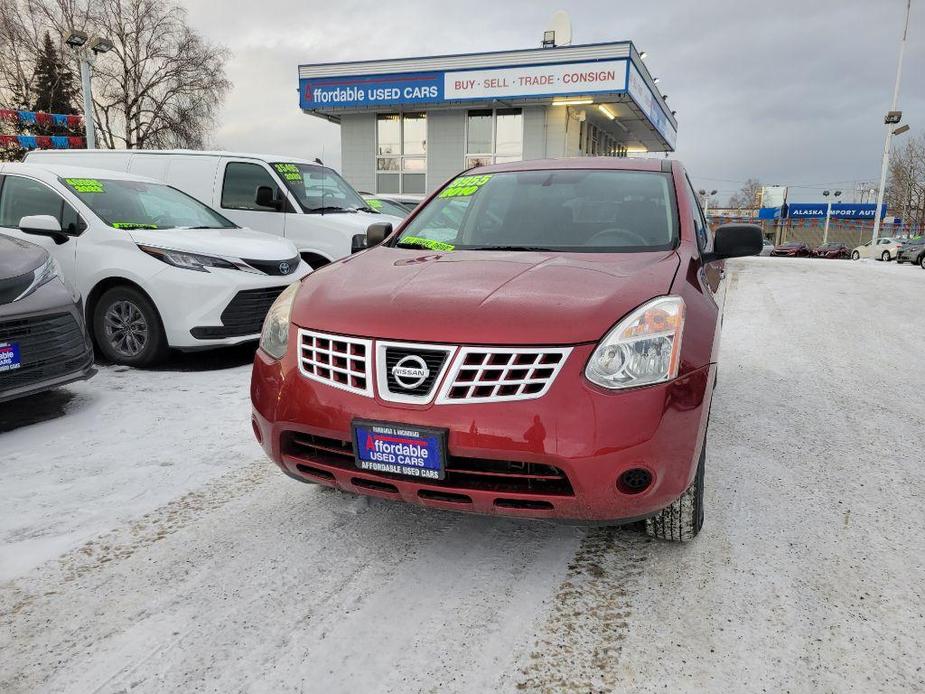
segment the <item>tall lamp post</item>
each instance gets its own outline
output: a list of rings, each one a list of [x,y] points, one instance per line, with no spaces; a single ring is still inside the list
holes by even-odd
[[[702,196],[704,202],[703,206],[704,216],[707,216],[709,211],[709,203],[712,196],[716,195],[718,191],[714,189],[708,193],[705,189],[701,189],[697,192]]]
[[[901,120],[902,112],[897,110],[898,95],[900,86],[903,60],[911,8],[911,0],[907,0],[904,28],[900,42],[900,48],[891,107],[885,118],[886,132],[881,171],[880,181],[872,237],[872,246],[876,245],[880,230],[881,222],[881,209],[883,204],[885,184],[889,164],[891,137],[904,131],[909,128],[894,128]]]
[[[827,239],[828,235],[831,212],[832,202],[828,200],[830,194],[830,190],[824,190],[823,195],[827,201],[827,209],[824,229],[823,244],[827,243]],[[839,197],[843,192],[837,189],[833,194],[833,198]]]
[[[95,122],[92,97],[92,65],[98,55],[108,52],[114,47],[109,39],[98,37],[89,38],[86,33],[72,29],[65,39],[65,43],[77,53],[79,60],[83,95],[83,106],[87,148],[96,149],[95,128]]]

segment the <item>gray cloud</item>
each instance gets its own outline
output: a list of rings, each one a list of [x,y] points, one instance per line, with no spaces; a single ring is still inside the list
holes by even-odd
[[[853,182],[878,178],[884,131],[881,122],[891,97],[904,0],[618,0],[563,3],[559,0],[470,3],[416,2],[324,2],[297,0],[266,0],[260,3],[232,3],[210,0],[185,0],[191,23],[212,40],[226,44],[234,54],[228,73],[234,85],[215,136],[216,144],[229,149],[272,152],[307,157],[322,156],[335,166],[339,164],[339,128],[298,110],[297,64],[523,48],[537,45],[547,19],[555,9],[569,9],[577,43],[630,39],[649,53],[647,63],[679,117],[678,158],[685,162],[697,185],[731,192],[741,180],[753,175],[768,183],[810,184],[793,190],[793,199],[816,199],[822,187],[831,184],[853,192]],[[900,103],[913,134],[925,130],[925,4],[914,2]]]

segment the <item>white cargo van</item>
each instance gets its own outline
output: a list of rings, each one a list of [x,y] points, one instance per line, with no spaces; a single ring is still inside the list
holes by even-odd
[[[376,222],[389,222],[397,226],[399,218],[378,213],[334,170],[315,163],[283,156],[178,150],[41,150],[28,153],[25,162],[33,164],[51,164],[87,167],[124,172],[156,179],[187,193],[217,210],[238,225],[284,237],[293,242],[306,262],[316,268],[343,257],[363,246],[367,227]]]

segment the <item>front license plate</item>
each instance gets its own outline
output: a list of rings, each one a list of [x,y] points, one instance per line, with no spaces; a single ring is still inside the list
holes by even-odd
[[[395,423],[354,420],[353,425],[353,435],[356,467],[364,471],[397,474],[425,480],[441,480],[445,478],[446,430]]]
[[[18,343],[0,343],[0,373],[15,370],[21,367],[21,358],[20,349]]]

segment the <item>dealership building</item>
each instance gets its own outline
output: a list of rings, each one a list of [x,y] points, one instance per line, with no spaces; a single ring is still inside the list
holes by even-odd
[[[342,173],[359,190],[382,194],[425,194],[467,167],[489,163],[571,156],[623,156],[648,152],[675,151],[677,121],[631,41],[470,54],[299,66],[300,106],[304,113],[340,124]]]

